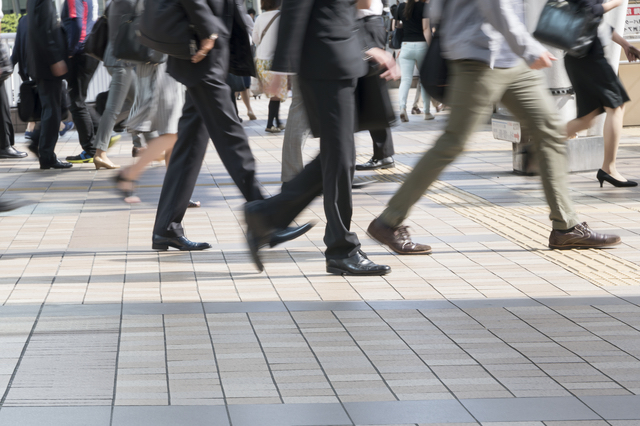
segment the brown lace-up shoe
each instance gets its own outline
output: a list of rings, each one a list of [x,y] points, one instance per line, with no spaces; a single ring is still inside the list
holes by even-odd
[[[430,246],[412,242],[407,226],[400,226],[393,228],[385,224],[379,219],[374,219],[369,226],[367,230],[368,234],[379,242],[387,245],[394,251],[399,254],[407,255],[426,254],[431,254],[432,251]]]
[[[570,232],[563,232],[556,230],[552,230],[549,240],[549,247],[553,249],[568,249],[579,248],[583,249],[590,248],[602,248],[617,245],[621,243],[621,239],[618,235],[599,234],[590,229],[586,222],[576,225]]]

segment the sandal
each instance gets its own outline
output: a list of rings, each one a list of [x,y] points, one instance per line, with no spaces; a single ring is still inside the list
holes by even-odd
[[[121,172],[114,176],[114,178],[116,185],[116,189],[120,192],[123,197],[124,201],[128,203],[139,203],[140,201],[139,197],[136,196],[133,188],[125,190],[119,187],[119,183],[127,182],[132,183],[133,186],[136,182],[136,181],[129,179],[123,177]]]

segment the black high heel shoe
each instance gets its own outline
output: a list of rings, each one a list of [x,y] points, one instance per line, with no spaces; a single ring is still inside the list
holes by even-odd
[[[605,172],[600,168],[597,173],[597,178],[600,184],[600,187],[603,187],[603,182],[606,181],[616,187],[634,187],[638,185],[638,183],[634,181],[620,181],[614,178]]]

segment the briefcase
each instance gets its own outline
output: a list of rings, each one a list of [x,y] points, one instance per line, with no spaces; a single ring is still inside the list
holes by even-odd
[[[35,122],[40,121],[41,115],[41,105],[38,92],[38,89],[35,81],[29,80],[31,81],[26,81],[21,84],[18,103],[18,114],[20,119],[24,122]]]
[[[386,80],[380,77],[381,71],[377,66],[370,68],[370,72],[365,76],[358,79],[357,86],[355,91],[356,103],[356,131],[369,130],[382,130],[388,128],[397,124],[397,118],[393,109]]]

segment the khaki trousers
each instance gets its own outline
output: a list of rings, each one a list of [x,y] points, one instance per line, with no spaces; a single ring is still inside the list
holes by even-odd
[[[450,85],[446,104],[452,108],[446,131],[422,158],[390,201],[380,218],[386,224],[393,227],[398,226],[408,217],[410,209],[428,189],[446,167],[462,153],[468,139],[481,123],[487,122],[492,112],[493,105],[500,101],[531,131],[539,161],[540,174],[546,199],[551,211],[550,217],[553,229],[564,230],[569,229],[579,223],[568,193],[566,149],[564,131],[542,73],[531,69],[523,62],[516,67],[505,69],[492,69],[487,65],[476,61],[450,61]]]

